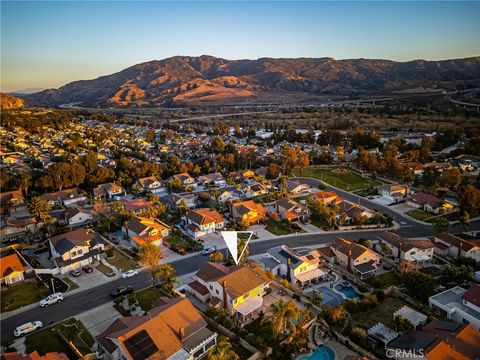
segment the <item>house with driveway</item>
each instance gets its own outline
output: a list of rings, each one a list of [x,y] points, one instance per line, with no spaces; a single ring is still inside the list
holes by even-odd
[[[269,285],[272,281],[258,265],[241,266],[230,269],[221,264],[210,262],[206,262],[195,275],[195,280],[188,284],[188,291],[201,300],[208,303],[211,306],[223,308],[240,326],[258,317],[261,311],[263,304],[263,297],[267,292]]]
[[[382,257],[374,251],[362,245],[352,241],[338,237],[334,242],[329,245],[336,258],[336,262],[351,272],[360,275],[361,280],[362,279],[369,276],[373,276],[379,267]]]
[[[251,200],[240,202],[231,204],[231,215],[235,222],[243,224],[246,226],[250,226],[258,223],[265,219],[266,209],[260,204],[258,204]]]
[[[11,285],[20,282],[24,280],[25,269],[20,258],[17,254],[18,253],[14,253],[9,255],[1,257],[0,260],[0,284]]]
[[[114,183],[107,183],[103,184],[100,184],[93,190],[95,199],[109,199],[107,200],[117,199],[121,197],[126,195],[126,191],[123,189],[121,185]]]
[[[159,181],[155,176],[149,176],[151,177],[146,177],[137,179],[135,186],[138,189],[140,189],[146,192],[150,192],[154,194],[165,192],[167,191],[167,190],[163,182]]]
[[[48,241],[52,257],[54,262],[62,275],[70,271],[92,263],[96,260],[98,261],[103,253],[106,241],[99,233],[91,229],[83,229],[83,228],[49,238]]]
[[[299,182],[300,181],[290,180],[291,179],[287,180],[287,184],[286,188],[288,192],[292,195],[297,195],[306,194],[310,193],[312,187],[308,184]]]
[[[48,201],[52,207],[59,206],[64,206],[66,207],[78,205],[78,203],[87,202],[87,197],[81,193],[76,189],[69,189],[67,190],[63,190],[55,192],[44,194],[41,197]]]
[[[216,345],[217,334],[208,328],[206,320],[187,298],[173,298],[161,297],[147,315],[122,317],[116,320],[100,334],[96,338],[94,349],[99,359],[118,360],[132,359],[193,360],[204,358],[210,349]]]
[[[387,199],[393,202],[398,202],[406,198],[409,192],[409,188],[408,185],[404,184],[403,185],[397,184],[384,184],[379,187],[379,194],[386,199]]]
[[[323,279],[326,274],[319,266],[321,263],[319,251],[309,249],[301,253],[285,245],[280,246],[269,249],[266,256],[259,260],[260,265],[266,270],[271,272],[276,276],[282,277],[292,284],[295,284],[301,287],[314,283]]]
[[[434,245],[436,246],[435,253],[440,255],[447,256],[454,258],[461,256],[475,259],[476,261],[480,261],[480,240],[476,239],[464,239],[452,234],[448,233],[443,233],[435,236],[434,241]]]
[[[277,200],[274,204],[276,212],[280,218],[289,222],[296,221],[306,221],[309,215],[309,210],[307,206],[301,205],[295,201],[284,197]]]
[[[188,187],[192,187],[194,190],[197,186],[197,184],[195,178],[191,177],[188,173],[179,173],[181,174],[176,174],[171,177],[171,178],[180,182],[182,189],[186,189]]]
[[[225,225],[225,221],[222,215],[218,211],[205,208],[203,209],[199,209],[191,210],[181,217],[183,227],[188,235],[194,239],[197,239],[206,235],[213,233],[218,230],[222,229]]]
[[[420,193],[415,193],[411,195],[409,199],[406,200],[406,204],[421,210],[435,214],[440,214],[445,212],[445,211],[453,209],[452,204],[448,203],[441,199],[433,195],[425,193],[419,192]]]
[[[198,177],[199,181],[204,187],[206,186],[225,187],[227,184],[226,180],[222,174],[217,172],[218,173],[212,173],[205,175],[200,176]]]
[[[162,240],[170,235],[171,227],[155,218],[147,218],[135,216],[133,217],[123,225],[122,230],[125,239],[129,240],[133,249],[137,249],[141,246],[147,243],[152,243],[157,246],[162,245]]]
[[[435,246],[431,240],[425,239],[411,239],[413,240],[406,239],[395,233],[389,231],[385,231],[378,236],[381,245],[388,248],[393,258],[399,261],[404,260],[409,261],[422,266],[431,262],[434,254]]]

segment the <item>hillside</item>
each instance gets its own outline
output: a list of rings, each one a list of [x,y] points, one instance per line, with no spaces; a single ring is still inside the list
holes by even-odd
[[[5,109],[18,108],[23,106],[24,102],[23,100],[17,97],[8,94],[2,93],[0,93],[0,101],[1,99],[0,107],[1,109]]]
[[[468,87],[480,85],[480,57],[440,61],[430,61],[418,60],[407,62],[397,62],[386,60],[355,59],[349,60],[337,60],[330,58],[307,58],[285,59],[262,58],[255,60],[229,60],[208,56],[193,57],[177,56],[138,64],[114,74],[100,77],[93,80],[84,80],[72,82],[57,89],[50,89],[37,93],[24,96],[30,103],[41,105],[57,105],[71,103],[94,107],[152,106],[203,103],[231,103],[273,101],[287,101],[303,94],[315,96],[326,95],[359,96],[382,94],[422,87],[427,88],[435,87],[452,90],[459,86]]]

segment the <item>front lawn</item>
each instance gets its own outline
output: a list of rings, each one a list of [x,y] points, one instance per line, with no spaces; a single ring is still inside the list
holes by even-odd
[[[26,352],[30,353],[37,350],[40,354],[44,354],[48,352],[65,352],[69,358],[78,358],[78,356],[61,336],[62,334],[83,356],[91,352],[91,348],[94,344],[94,340],[92,336],[80,321],[71,318],[58,324],[41,330],[25,337],[25,342]]]
[[[399,309],[405,304],[399,299],[394,297],[386,297],[383,302],[379,302],[377,306],[373,309],[369,311],[359,313],[352,315],[352,326],[359,326],[369,328],[379,322],[381,322],[387,326],[393,329],[393,313]]]
[[[122,271],[124,271],[134,269],[137,267],[135,261],[129,258],[115,248],[111,248],[114,250],[110,252],[112,252],[113,256],[112,258],[107,257],[106,260],[108,263],[114,266],[118,269]]]
[[[427,219],[435,215],[431,215],[433,214],[420,210],[416,209],[406,212],[405,213],[405,214],[415,219],[420,221],[424,221]]]
[[[66,277],[65,277],[61,279],[64,282],[69,286],[69,290],[67,291],[71,291],[76,289],[80,287],[73,281],[70,278]]]
[[[303,169],[301,173],[301,177],[309,177],[319,179],[331,185],[347,191],[353,191],[362,189],[375,188],[381,184],[378,181],[366,179],[353,171],[341,168],[332,170],[323,168],[308,167]],[[291,172],[296,176],[300,176],[300,169],[296,168]]]
[[[155,287],[150,287],[128,295],[129,304],[135,303],[135,299],[137,300],[139,305],[143,311],[149,311],[153,307],[153,303],[161,296],[166,296],[163,290]],[[125,316],[130,315],[121,307],[121,303],[124,297],[121,297],[115,300],[115,306],[117,310]]]
[[[101,272],[107,276],[113,276],[116,274],[110,268],[105,265],[101,263],[100,263],[96,266],[95,267],[96,269]]]
[[[49,292],[48,288],[44,285],[35,281],[26,281],[10,286],[5,290],[1,290],[1,313],[14,310],[19,308],[39,301],[44,297],[48,296]]]
[[[292,234],[292,230],[285,224],[282,222],[277,221],[273,219],[269,219],[266,225],[265,229],[271,233],[275,235],[287,235]]]

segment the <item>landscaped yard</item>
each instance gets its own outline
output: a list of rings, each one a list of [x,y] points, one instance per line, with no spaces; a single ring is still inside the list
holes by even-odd
[[[346,169],[340,169],[336,170],[321,168],[309,167],[303,169],[301,176],[304,177],[309,177],[319,179],[331,185],[348,191],[352,191],[362,189],[373,188],[379,186],[380,182],[373,180],[366,179],[356,173]],[[300,176],[300,169],[296,168],[291,172],[296,176]]]
[[[170,245],[178,248],[182,248],[186,250],[187,251],[191,251],[191,250],[195,245],[195,244],[194,240],[187,239],[184,237],[180,235],[175,233],[171,233],[169,237],[166,240]]]
[[[352,315],[352,326],[360,326],[364,327],[369,328],[379,322],[381,322],[387,326],[391,328],[393,327],[393,313],[402,307],[404,304],[400,299],[393,297],[386,297],[384,301],[379,303],[374,309],[366,312],[363,312]]]
[[[63,279],[62,277],[62,281],[66,283],[69,287],[69,291],[75,290],[76,289],[80,287],[73,281],[69,278],[68,277],[64,277]]]
[[[114,266],[118,269],[122,271],[133,269],[137,267],[135,261],[129,258],[116,249],[114,247],[112,253],[115,255],[111,258],[106,257],[106,261],[110,264]]]
[[[266,225],[265,229],[271,233],[275,235],[285,235],[292,234],[292,230],[285,224],[282,222],[277,221],[273,219],[269,219]]]
[[[8,287],[8,289],[1,291],[1,313],[14,310],[19,308],[36,302],[47,296],[50,293],[46,286],[35,281],[25,281],[15,285]]]
[[[390,271],[374,277],[367,279],[366,282],[373,285],[378,281],[381,281],[384,286],[386,287],[394,285],[400,285],[401,283],[400,275],[394,271]]]
[[[65,321],[54,326],[43,329],[33,334],[26,336],[25,341],[26,352],[29,353],[37,350],[40,354],[44,354],[48,352],[64,352],[70,358],[80,358],[75,353],[60,335],[61,334],[77,348],[83,355],[91,353],[91,348],[94,344],[94,340],[92,336],[85,328],[81,322],[72,318]]]
[[[105,265],[101,263],[100,263],[94,267],[101,272],[107,276],[113,276],[116,274],[110,268]]]
[[[424,221],[429,218],[433,216],[432,214],[421,210],[420,210],[417,209],[406,212],[405,213],[405,214],[415,219],[422,221]]]
[[[155,287],[151,287],[141,290],[133,294],[128,295],[129,303],[132,304],[137,300],[141,308],[145,311],[149,311],[153,307],[153,303],[161,296],[166,296],[162,290]],[[120,305],[123,298],[119,298],[115,301],[117,310],[126,316],[127,314]]]

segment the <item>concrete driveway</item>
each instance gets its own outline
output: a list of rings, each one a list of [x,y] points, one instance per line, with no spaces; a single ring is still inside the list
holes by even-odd
[[[68,275],[64,276],[69,278],[79,286],[79,288],[84,290],[103,284],[107,283],[120,277],[118,275],[113,277],[108,277],[99,271],[94,268],[94,271],[90,273],[86,273],[80,269],[81,275],[78,277],[74,277],[68,274]]]
[[[93,337],[96,337],[109,327],[114,321],[122,316],[113,306],[113,302],[110,302],[94,308],[91,310],[82,313],[76,316],[77,319],[80,320]]]
[[[263,240],[264,239],[273,239],[277,237],[277,236],[271,233],[265,229],[264,225],[262,225],[256,224],[258,225],[253,225],[248,228],[249,231],[253,231],[254,235]]]

